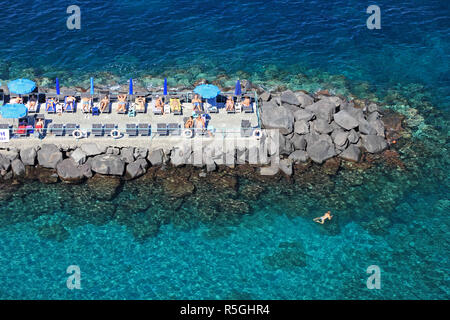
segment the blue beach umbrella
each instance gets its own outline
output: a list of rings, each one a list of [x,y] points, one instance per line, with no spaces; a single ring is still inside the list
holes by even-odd
[[[133,95],[133,80],[134,79],[130,78],[129,83],[129,95]]]
[[[90,79],[90,94],[93,95],[94,95],[94,79],[92,76]]]
[[[236,86],[235,89],[235,94],[236,96],[240,96],[242,94],[240,80],[237,80]]]
[[[21,118],[27,115],[27,109],[25,105],[23,104],[7,104],[3,106],[2,106],[0,110],[0,113],[4,119],[16,119]]]
[[[217,96],[220,92],[220,90],[217,86],[209,84],[198,85],[194,90],[194,93],[196,93],[206,99],[211,99],[217,97]]]
[[[60,79],[56,78],[56,94],[59,95],[60,95],[60,87],[59,80]]]
[[[164,93],[162,94],[167,95],[168,93],[167,78],[166,79],[165,77],[164,82]]]
[[[11,81],[8,85],[9,91],[13,93],[21,95],[30,93],[36,88],[36,84],[32,81],[27,79],[16,79],[18,80]]]

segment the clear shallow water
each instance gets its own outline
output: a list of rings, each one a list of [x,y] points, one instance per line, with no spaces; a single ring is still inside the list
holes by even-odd
[[[84,84],[91,75],[103,83],[124,83],[128,77],[141,78],[145,85],[158,84],[163,75],[167,75],[171,84],[191,84],[198,78],[214,79],[218,74],[228,73],[231,84],[239,76],[270,87],[283,84],[295,89],[312,90],[326,88],[377,100],[409,115],[414,141],[429,147],[412,145],[413,155],[407,154],[404,160],[412,159],[426,149],[427,159],[420,160],[419,172],[414,171],[405,178],[397,175],[372,173],[373,180],[368,187],[339,188],[339,179],[333,189],[325,190],[313,201],[301,196],[302,191],[267,194],[264,205],[252,207],[248,215],[229,225],[202,223],[180,228],[178,220],[162,223],[156,235],[139,240],[133,230],[108,216],[94,223],[95,219],[131,197],[135,202],[144,201],[143,194],[135,195],[126,189],[108,205],[102,203],[93,209],[81,186],[63,190],[85,196],[84,201],[67,198],[57,192],[62,186],[40,186],[20,191],[1,206],[0,244],[1,298],[134,298],[138,299],[225,298],[323,299],[338,298],[449,298],[448,160],[443,157],[448,151],[449,51],[449,6],[447,1],[378,1],[382,11],[382,31],[369,31],[365,26],[367,2],[350,1],[232,1],[217,3],[210,1],[118,1],[78,1],[82,11],[82,31],[68,31],[65,27],[66,1],[25,1],[2,3],[0,31],[7,34],[8,45],[0,48],[0,81],[27,76],[49,85],[57,75],[65,85]],[[330,209],[342,216],[338,231],[328,234],[310,219]],[[83,291],[73,293],[65,287],[67,265],[81,265]],[[373,263],[382,268],[382,291],[370,291],[365,288],[366,268]],[[45,238],[40,228],[47,225],[63,225],[61,241]],[[389,225],[380,235],[366,222],[378,215],[389,218]],[[343,209],[328,200],[345,191],[352,202]],[[155,200],[141,219],[167,210],[163,204]],[[62,199],[86,210],[86,215],[76,216]],[[274,267],[269,257],[273,255],[286,263],[285,267]],[[180,215],[193,214],[186,202]],[[295,248],[286,251],[278,246],[288,242]],[[421,118],[410,114],[411,106],[420,112]],[[292,265],[304,258],[305,266]]]

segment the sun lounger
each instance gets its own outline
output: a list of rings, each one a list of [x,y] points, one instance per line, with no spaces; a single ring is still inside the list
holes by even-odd
[[[56,106],[57,108],[57,102],[49,100],[52,99],[57,99],[57,95],[49,94],[47,94],[46,97],[45,107],[45,111],[48,113],[56,113],[57,111]]]
[[[0,89],[0,106],[4,105],[5,101],[5,96],[3,90],[4,89]]]
[[[39,106],[39,100],[37,96],[33,94],[34,95],[29,95],[27,103],[25,104],[28,110],[28,113],[34,113],[38,112]],[[34,106],[31,106],[31,101],[33,101],[34,99],[35,103]]]
[[[156,107],[156,100],[152,100],[149,104],[149,106],[151,109],[154,115],[161,115],[163,114],[162,110]]]
[[[134,137],[138,135],[137,132],[137,125],[135,124],[126,124],[126,132],[130,137]]]
[[[94,124],[92,124],[92,135],[95,136],[103,136],[103,128],[102,124],[96,123]]]
[[[182,134],[181,133],[180,125],[176,123],[169,123],[167,127],[170,135],[174,136],[178,136]]]
[[[51,128],[50,129],[51,133],[52,133],[56,136],[64,136],[64,128],[63,124],[52,124]]]
[[[135,107],[136,114],[137,113],[146,113],[147,105],[147,103],[146,98],[147,94],[138,92],[139,93],[136,93],[134,97],[143,97],[144,99],[144,108],[142,109],[140,105],[135,102],[135,98],[133,99]]]
[[[246,113],[253,113],[253,102],[252,104],[251,102],[249,106],[242,106],[242,111]]]
[[[72,123],[68,123],[67,125],[66,123],[65,130],[67,135],[72,135],[75,130],[77,129],[77,125]]]
[[[253,129],[251,128],[251,124],[249,120],[242,120],[241,123],[241,137],[250,137],[253,133]]]
[[[139,124],[138,125],[138,134],[140,134],[142,136],[149,136],[151,133],[151,126],[147,123],[141,123]]]
[[[92,98],[89,94],[83,93],[81,95],[81,102],[82,112],[85,113],[90,113],[92,109]],[[86,102],[82,100],[84,99],[82,98],[89,98],[90,100]]]
[[[182,106],[181,102],[179,98],[171,98],[170,101],[170,106],[171,112],[175,115],[181,115],[182,113]]]
[[[116,128],[115,124],[105,124],[104,131],[106,136],[110,136],[113,129],[114,130]]]
[[[166,136],[168,135],[168,131],[167,124],[163,123],[158,123],[157,126],[157,134],[161,136]]]

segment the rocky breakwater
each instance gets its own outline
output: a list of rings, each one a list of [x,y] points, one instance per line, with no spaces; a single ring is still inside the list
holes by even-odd
[[[354,162],[359,162],[364,153],[375,154],[385,151],[389,146],[383,121],[383,112],[377,104],[368,102],[361,106],[341,96],[334,96],[328,93],[317,93],[313,95],[303,91],[293,92],[288,90],[277,94],[265,92],[260,96],[261,102],[261,120],[263,129],[275,129],[279,131],[279,149],[280,159],[277,163],[272,162],[270,167],[262,168],[261,173],[265,175],[275,175],[280,170],[288,175],[292,175],[294,165],[311,161],[320,164],[326,162],[335,157]]]

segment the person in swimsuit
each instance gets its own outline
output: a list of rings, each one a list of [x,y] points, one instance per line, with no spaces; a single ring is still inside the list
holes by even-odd
[[[72,96],[68,96],[66,99],[66,105],[65,110],[69,109],[74,110],[75,99],[76,98]]]
[[[251,101],[249,97],[245,97],[244,101],[242,103],[243,106],[248,107],[250,106],[251,102]]]
[[[135,102],[135,103],[138,107],[137,110],[141,111],[139,112],[144,112],[145,110],[145,102],[146,104],[145,98],[141,96],[142,97],[136,97]]]
[[[332,216],[330,211],[329,211],[327,212],[323,215],[324,216],[318,217],[313,219],[313,221],[321,224],[324,224],[326,220],[330,220],[330,222],[333,217],[334,216]]]
[[[160,110],[163,115],[164,113],[164,105],[163,101],[161,97],[157,97],[157,100],[155,102],[155,107]]]
[[[118,100],[119,100],[117,112],[126,112],[126,103],[127,95],[123,94],[118,96]]]
[[[100,111],[101,113],[105,112],[105,110],[108,106],[110,102],[108,95],[105,95],[102,99],[100,103]]]
[[[185,124],[185,128],[193,128],[194,124],[194,120],[192,116],[190,116],[186,122]]]
[[[27,104],[28,110],[36,111],[34,110],[36,110],[37,100],[35,96],[31,96],[28,102],[28,106]]]
[[[230,95],[227,99],[226,104],[226,111],[234,111],[234,101],[232,97]]]
[[[193,111],[197,111],[201,112],[202,110],[202,102],[201,97],[197,94],[195,94],[193,99],[192,101],[193,107]]]
[[[81,101],[82,101],[82,109],[84,113],[89,113],[90,111],[90,106],[91,98],[87,97],[83,97]]]
[[[38,119],[38,120],[35,126],[36,131],[40,140],[41,139],[43,138],[43,134],[44,122],[42,119]]]

